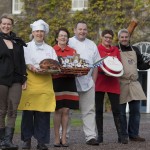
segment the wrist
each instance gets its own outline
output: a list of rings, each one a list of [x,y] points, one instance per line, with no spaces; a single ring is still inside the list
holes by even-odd
[[[28,69],[33,72],[36,73],[36,68],[32,65],[28,65]]]

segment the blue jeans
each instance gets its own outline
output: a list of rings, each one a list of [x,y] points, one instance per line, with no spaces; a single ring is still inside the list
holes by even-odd
[[[139,131],[140,117],[140,101],[138,100],[134,100],[130,102],[128,102],[129,106],[129,120],[127,125],[126,109],[126,104],[128,103],[121,104],[121,115],[122,129],[122,133],[125,137],[134,138],[132,137],[137,137],[139,135]]]

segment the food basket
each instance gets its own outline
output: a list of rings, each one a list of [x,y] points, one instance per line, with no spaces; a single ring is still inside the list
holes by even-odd
[[[60,74],[61,72],[61,70],[58,70],[48,69],[44,71],[45,73],[52,74]]]
[[[78,54],[73,55],[75,56],[60,57],[59,56],[59,60],[61,67],[60,66],[61,72],[62,74],[73,75],[84,75],[88,74],[88,73],[90,70],[88,61],[87,61],[84,59],[80,58],[80,55]]]
[[[61,67],[61,72],[62,74],[66,74],[79,75],[87,75],[90,70],[91,69],[87,67],[85,68],[73,68]]]

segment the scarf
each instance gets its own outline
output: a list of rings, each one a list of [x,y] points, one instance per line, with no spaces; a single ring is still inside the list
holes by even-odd
[[[131,45],[122,45],[120,42],[118,45],[119,48],[122,52],[127,51],[132,51],[133,49]]]
[[[108,49],[101,44],[97,46],[99,47],[98,48],[106,54],[104,55],[109,55],[111,53],[115,50],[115,47],[111,46],[108,48],[110,49]]]
[[[13,43],[16,43],[22,46],[23,46],[27,47],[26,43],[19,37],[16,37],[16,34],[14,32],[10,32],[10,34],[7,34],[0,32],[0,37],[3,39],[9,40]]]

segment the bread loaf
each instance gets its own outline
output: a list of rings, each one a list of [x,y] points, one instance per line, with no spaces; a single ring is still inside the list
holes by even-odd
[[[51,59],[45,59],[41,61],[39,65],[41,69],[42,69],[49,70],[47,69],[56,70],[60,70],[60,66],[58,61]]]
[[[130,36],[131,36],[134,30],[137,25],[138,24],[136,19],[132,19],[127,29],[130,34]]]

